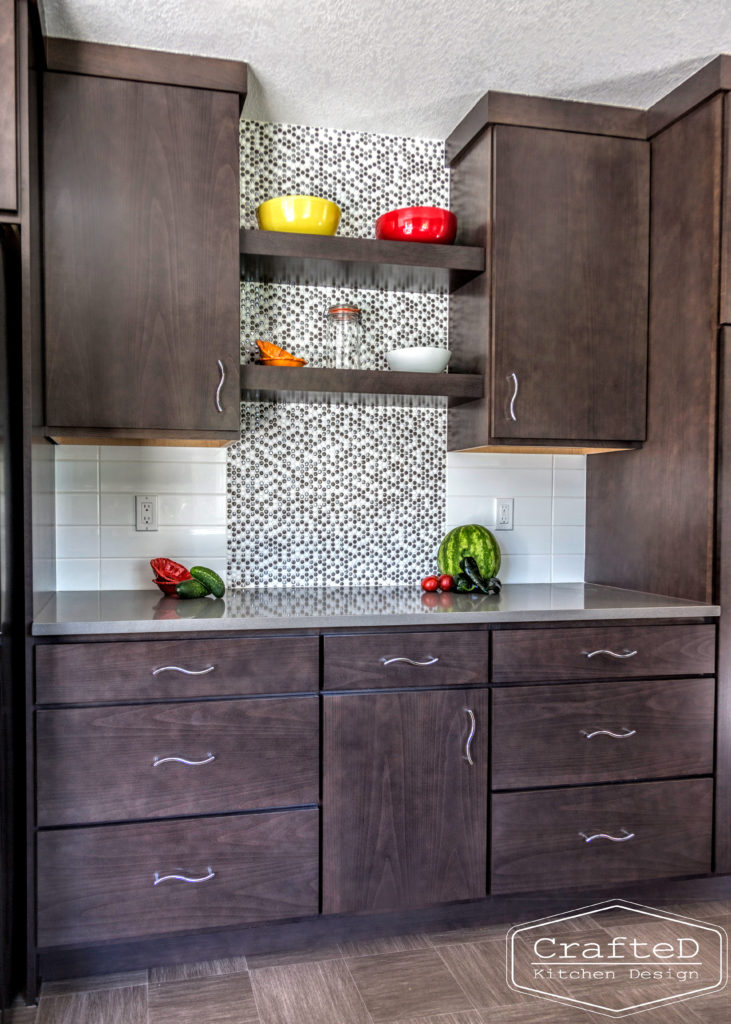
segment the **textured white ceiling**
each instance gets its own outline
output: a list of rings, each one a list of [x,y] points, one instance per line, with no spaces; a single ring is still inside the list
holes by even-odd
[[[731,0],[452,0],[222,0],[41,0],[48,35],[246,60],[253,80],[244,116],[265,120],[433,138],[444,138],[487,88],[643,107],[650,105],[715,55],[731,51]]]

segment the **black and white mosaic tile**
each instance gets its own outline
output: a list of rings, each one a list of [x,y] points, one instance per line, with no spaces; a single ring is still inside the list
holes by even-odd
[[[255,403],[242,403],[242,441],[230,448],[227,463],[228,491],[228,579],[233,587],[272,586],[411,585],[435,565],[437,547],[445,527],[446,422],[443,408],[414,408],[393,406]]]
[[[355,401],[310,404],[242,403],[242,440],[227,450],[228,582],[234,587],[409,585],[435,566],[437,546],[445,528],[446,484],[446,409],[443,402],[379,401],[366,397]],[[241,131],[241,216],[244,227],[256,227],[255,206],[274,195],[293,193],[318,194],[337,201],[344,212],[338,234],[363,237],[373,236],[375,219],[386,210],[405,205],[448,205],[449,187],[442,142],[243,121]],[[255,338],[264,338],[302,355],[312,365],[326,364],[324,311],[332,304],[349,303],[362,308],[365,333],[362,368],[386,369],[385,351],[416,344],[447,346],[448,297],[441,295],[249,283],[241,289],[242,362],[249,361]]]
[[[374,237],[375,219],[388,210],[409,205],[449,206],[449,176],[444,164],[444,144],[439,140],[418,139],[242,120],[240,130],[241,194],[241,225],[248,228],[256,227],[256,209],[259,204],[278,195],[293,194],[318,195],[336,202],[343,212],[338,234],[353,237]]]

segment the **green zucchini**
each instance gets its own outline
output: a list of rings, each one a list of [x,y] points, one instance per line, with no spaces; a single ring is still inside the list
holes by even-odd
[[[207,596],[209,592],[206,586],[194,578],[179,582],[176,586],[176,592],[178,597],[186,599],[193,599]]]
[[[225,586],[223,581],[219,575],[209,568],[201,566],[193,566],[189,571],[193,577],[205,587],[207,591],[213,594],[217,598],[223,597],[225,590]]]

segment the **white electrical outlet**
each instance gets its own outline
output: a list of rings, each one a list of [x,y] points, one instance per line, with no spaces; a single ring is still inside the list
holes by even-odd
[[[135,530],[145,532],[152,532],[158,530],[157,519],[157,505],[158,499],[156,495],[135,495]]]
[[[514,498],[499,499],[499,497],[496,501],[495,530],[513,530],[513,520]]]

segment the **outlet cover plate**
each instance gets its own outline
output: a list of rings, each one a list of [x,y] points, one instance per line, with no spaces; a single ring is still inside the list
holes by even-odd
[[[157,495],[135,495],[135,530],[141,532],[154,532],[158,530],[158,499]]]

